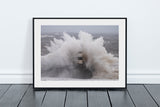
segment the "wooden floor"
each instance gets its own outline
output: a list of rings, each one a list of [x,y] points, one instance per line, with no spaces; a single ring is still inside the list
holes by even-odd
[[[97,89],[61,89],[57,89],[45,91],[34,91],[32,87],[32,85],[0,85],[0,107],[159,107],[160,105],[160,85],[129,85],[127,86],[127,90],[117,90]]]

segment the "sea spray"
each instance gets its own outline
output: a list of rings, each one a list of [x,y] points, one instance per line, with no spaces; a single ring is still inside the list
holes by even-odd
[[[50,46],[45,46],[49,52],[49,53],[43,56],[41,56],[41,64],[42,76],[46,74],[50,74],[47,76],[51,77],[66,78],[79,78],[84,79],[88,78],[101,79],[118,79],[118,58],[113,56],[111,53],[108,53],[104,46],[104,42],[103,37],[100,37],[95,39],[94,40],[92,35],[88,33],[81,31],[80,30],[77,40],[74,36],[70,36],[70,35],[66,33],[63,33],[63,35],[62,39],[58,39],[54,38],[50,42]],[[82,55],[83,65],[78,64],[78,56],[81,51]]]

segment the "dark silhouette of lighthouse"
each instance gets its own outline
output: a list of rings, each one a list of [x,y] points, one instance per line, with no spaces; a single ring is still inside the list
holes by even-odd
[[[85,64],[87,60],[87,56],[82,52],[80,52],[78,53],[77,62],[77,68],[80,70],[81,74],[80,72],[80,77],[84,79],[88,79],[92,77],[92,72],[88,69],[87,69]]]

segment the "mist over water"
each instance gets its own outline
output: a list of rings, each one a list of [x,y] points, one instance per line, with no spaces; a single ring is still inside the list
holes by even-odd
[[[118,35],[118,31],[119,33],[118,28],[119,30],[118,26],[114,25],[107,25],[109,26],[103,25],[89,25],[85,26],[84,24],[84,26],[80,25],[68,25],[70,26],[66,25],[61,26],[63,25],[56,26],[58,25],[55,26],[51,25],[42,25],[41,28],[41,35],[52,35],[57,33],[57,35],[60,31],[61,33],[65,32],[70,33],[68,32],[73,33],[79,33],[79,31],[83,31],[91,34],[99,34],[103,33],[109,35]]]

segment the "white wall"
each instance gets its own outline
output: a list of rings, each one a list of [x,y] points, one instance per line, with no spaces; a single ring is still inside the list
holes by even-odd
[[[0,3],[0,65],[0,83],[32,83],[32,17],[127,17],[128,19],[128,74],[128,83],[160,83],[160,29],[160,0],[98,0],[45,0],[1,0]]]

